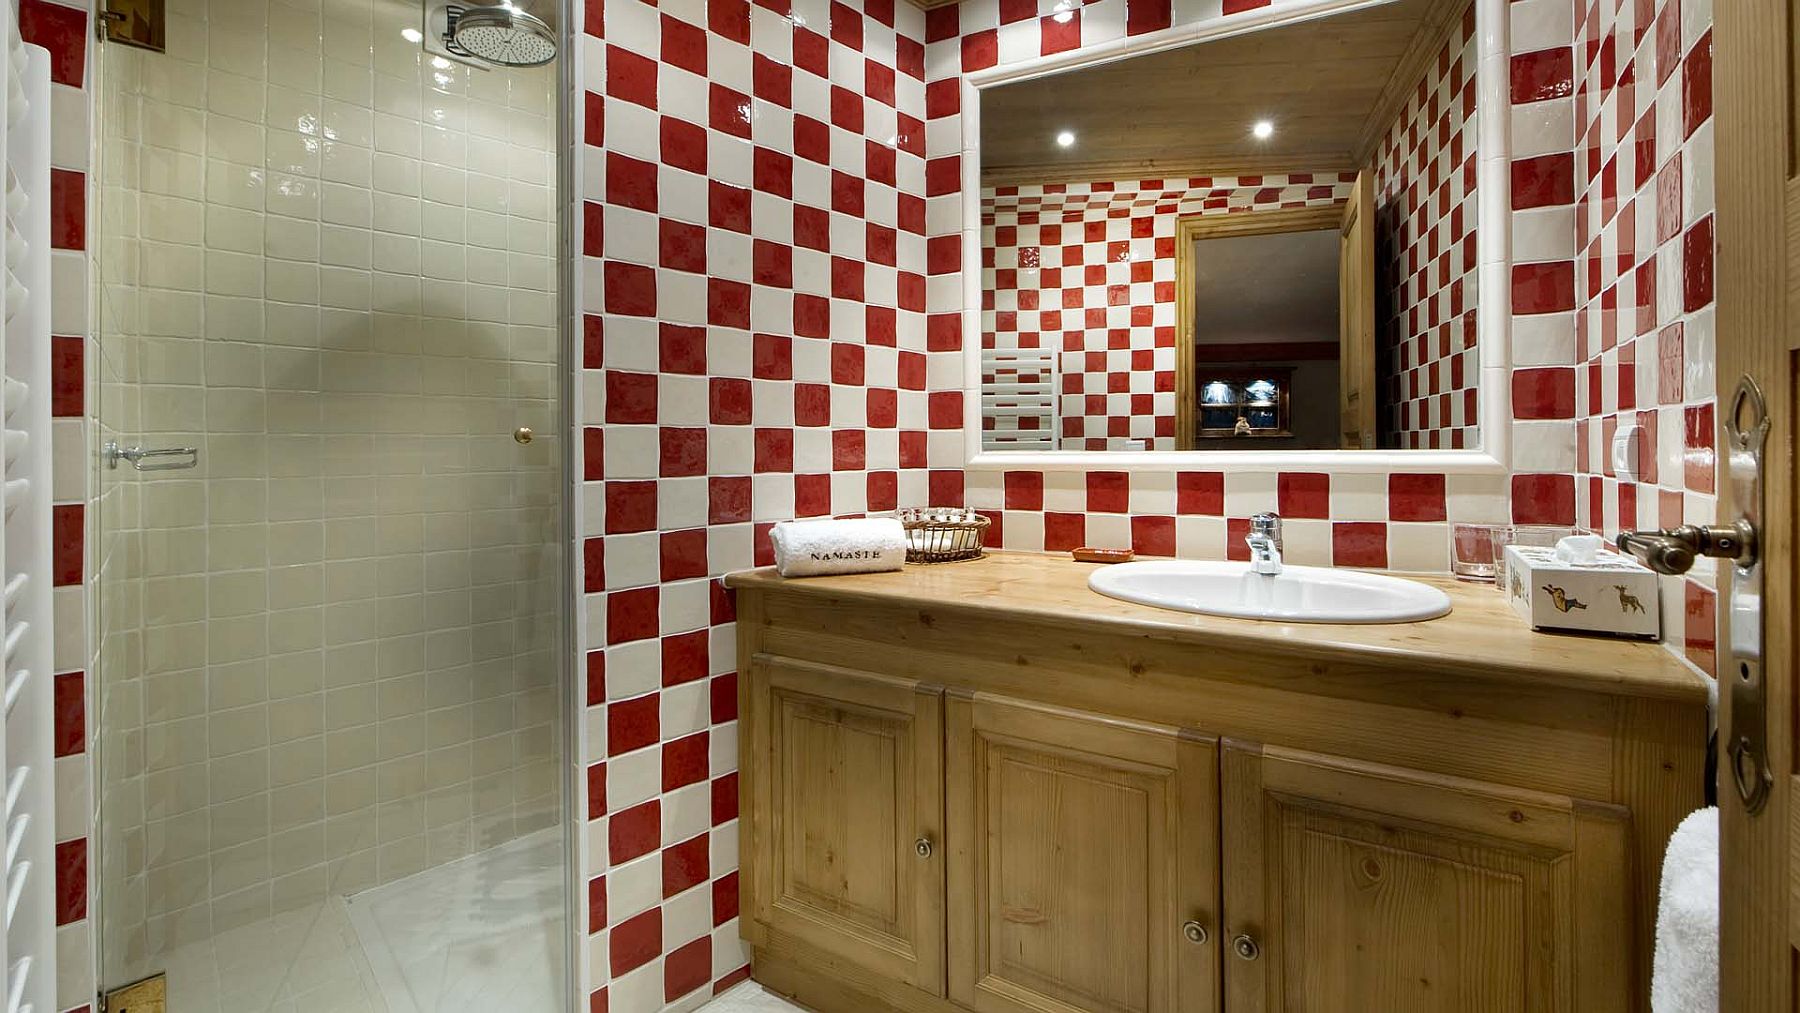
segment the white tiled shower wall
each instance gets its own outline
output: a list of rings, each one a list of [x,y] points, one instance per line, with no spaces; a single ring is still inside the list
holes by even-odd
[[[95,687],[105,711],[103,868],[108,983],[156,968],[168,948],[492,847],[559,820],[556,617],[561,605],[556,350],[555,71],[487,71],[429,58],[401,30],[418,26],[418,5],[407,0],[170,0],[166,55],[108,46],[101,57],[98,217],[100,421],[128,442],[199,447],[199,468],[153,474],[100,471],[99,603],[108,661]],[[540,435],[527,446],[512,437],[521,425]]]

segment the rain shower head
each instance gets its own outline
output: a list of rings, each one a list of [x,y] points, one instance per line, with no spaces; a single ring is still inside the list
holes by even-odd
[[[556,55],[556,33],[545,21],[514,6],[509,1],[493,5],[467,7],[457,13],[450,27],[451,41],[455,48],[484,61],[505,66],[539,66],[550,62]]]

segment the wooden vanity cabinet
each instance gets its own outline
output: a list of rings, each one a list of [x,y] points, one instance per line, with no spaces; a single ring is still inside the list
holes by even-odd
[[[746,923],[790,937],[884,978],[936,995],[944,994],[944,866],[939,849],[943,808],[942,689],[914,681],[765,656],[749,666],[745,771],[749,806],[746,877],[751,879]]]
[[[981,695],[956,695],[946,705],[946,816],[950,997],[978,1013],[1035,1013],[1046,1010],[1210,1013],[1217,1008],[1218,791],[1217,741],[1180,730]]]
[[[1227,742],[1222,756],[1225,995],[1231,1013],[1289,1010],[1490,1013],[1535,1010],[1593,1013],[1631,1008],[1631,910],[1627,812],[1615,807],[1246,743]]]
[[[1702,803],[1706,691],[1654,645],[1503,639],[1487,632],[1511,619],[1496,595],[1451,588],[1458,611],[1444,621],[1396,630],[1329,629],[1330,645],[1267,628],[1089,601],[1073,566],[1004,556],[977,564],[810,582],[739,574],[741,926],[757,981],[822,1013],[1623,1013],[1646,1010],[1654,909],[1663,846],[1676,821]]]

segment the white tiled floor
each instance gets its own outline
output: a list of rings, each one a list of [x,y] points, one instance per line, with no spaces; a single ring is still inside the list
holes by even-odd
[[[550,829],[362,893],[287,913],[171,952],[167,957],[170,1009],[186,1013],[478,1013],[557,1010],[563,974],[563,858],[560,830]],[[761,1011],[781,1007],[745,1007]]]
[[[701,1008],[706,1013],[787,1013],[791,1011],[805,1012],[805,1008],[796,1005],[766,990],[758,983],[751,981],[742,984],[726,992]]]

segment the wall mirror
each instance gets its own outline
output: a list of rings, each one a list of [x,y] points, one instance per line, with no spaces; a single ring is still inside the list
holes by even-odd
[[[1504,85],[1485,81],[1477,23],[1488,0],[1367,0],[1274,7],[1255,24],[1223,17],[1069,59],[1044,58],[973,74],[965,88],[965,148],[972,150],[964,242],[982,270],[965,279],[967,373],[980,437],[970,437],[972,461],[1179,453],[1181,457],[1305,452],[1323,460],[1381,451],[1427,452],[1445,463],[1493,464],[1502,441],[1482,420],[1504,417],[1504,316],[1477,309],[1478,280],[1497,268],[1494,292],[1504,292],[1504,237],[1480,236],[1484,211],[1505,232],[1504,107]],[[1500,100],[1479,103],[1485,82]]]

